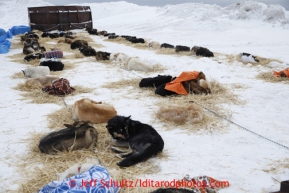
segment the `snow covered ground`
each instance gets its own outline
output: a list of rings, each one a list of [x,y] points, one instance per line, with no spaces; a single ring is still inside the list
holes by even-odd
[[[105,30],[121,35],[132,35],[159,42],[192,47],[196,45],[206,47],[217,53],[237,55],[242,52],[247,52],[261,57],[277,59],[282,62],[273,68],[268,66],[244,64],[236,60],[232,61],[210,58],[197,58],[193,56],[182,56],[157,54],[154,50],[137,48],[108,41],[99,36],[91,36],[95,42],[104,46],[98,50],[110,52],[122,52],[164,66],[167,70],[160,73],[178,76],[182,71],[202,70],[207,76],[209,80],[214,80],[231,89],[243,103],[239,104],[221,104],[224,108],[232,113],[231,120],[275,142],[288,146],[289,127],[287,123],[289,111],[288,106],[289,84],[266,82],[255,77],[260,73],[283,69],[289,66],[289,12],[279,5],[267,5],[253,1],[235,4],[224,8],[214,5],[190,3],[160,7],[140,6],[121,1],[120,2],[85,4],[91,7],[93,19],[93,27],[99,30]],[[63,76],[70,77],[72,85],[81,83],[83,86],[95,88],[93,93],[68,97],[67,103],[71,105],[77,100],[83,97],[89,97],[112,104],[117,110],[119,115],[131,115],[132,119],[153,125],[163,137],[165,142],[165,151],[169,159],[165,161],[153,159],[161,168],[160,172],[145,177],[150,179],[165,180],[180,179],[187,174],[191,176],[208,175],[220,180],[228,180],[232,186],[219,191],[225,193],[239,192],[262,193],[279,190],[279,184],[274,179],[281,181],[289,179],[289,168],[279,163],[288,160],[288,149],[248,132],[233,124],[220,124],[225,128],[212,128],[211,132],[205,130],[197,132],[189,132],[177,127],[167,129],[162,122],[155,117],[156,106],[151,105],[160,98],[140,98],[141,89],[137,91],[139,95],[137,99],[130,88],[119,89],[111,91],[101,87],[108,81],[115,81],[125,78],[154,77],[160,72],[144,73],[134,73],[123,70],[117,66],[113,68],[96,61],[82,63],[72,70],[63,71]],[[26,176],[17,176],[16,169],[13,165],[13,157],[23,154],[27,151],[26,142],[32,132],[48,132],[46,115],[62,107],[56,104],[36,104],[21,100],[20,92],[11,88],[24,80],[12,79],[12,75],[24,69],[25,65],[9,61],[8,56],[19,53],[22,49],[11,49],[8,54],[0,55],[1,62],[0,71],[2,89],[1,93],[0,108],[1,131],[0,142],[0,189],[16,189],[18,185],[10,182]],[[19,1],[0,1],[1,23],[0,27],[6,30],[16,25],[29,25],[27,7],[46,6],[51,4],[38,0],[29,0]],[[231,86],[236,84],[241,85],[241,90]],[[206,110],[205,114],[212,114]],[[272,165],[276,170],[270,169]]]

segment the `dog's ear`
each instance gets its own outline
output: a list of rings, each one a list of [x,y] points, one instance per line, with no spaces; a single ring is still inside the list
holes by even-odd
[[[22,71],[25,76],[25,71],[23,69]]]
[[[128,124],[130,119],[131,115],[127,117],[125,117],[124,121],[127,125]]]

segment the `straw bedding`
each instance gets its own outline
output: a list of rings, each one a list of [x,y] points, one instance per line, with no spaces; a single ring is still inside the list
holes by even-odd
[[[147,41],[144,42],[146,43],[139,43],[135,44],[128,41],[125,38],[119,37],[115,39],[106,39],[103,41],[107,41],[122,44],[136,48],[140,49],[151,50],[155,50],[157,54],[172,55],[176,55],[182,56],[180,55],[189,56],[193,55],[193,53],[191,52],[180,52],[176,53],[175,50],[176,49],[168,48],[152,48],[147,46]]]
[[[107,39],[104,41],[109,41],[117,43],[121,43],[126,45],[128,46],[132,46],[136,48],[143,49],[150,49],[148,50],[154,49],[157,54],[169,55],[180,56],[194,56],[196,55],[192,52],[180,52],[176,53],[174,48],[150,48],[146,45],[148,44],[139,44],[135,45],[121,37],[118,38],[114,39]],[[216,60],[219,62],[224,60],[228,63],[231,63],[236,61],[243,62],[241,61],[241,57],[239,54],[235,55],[231,54],[226,54],[215,52],[214,53],[214,58],[211,59]],[[280,60],[272,58],[266,58],[258,56],[255,58],[257,59],[261,62],[255,63],[252,64],[254,65],[259,65],[266,66],[272,62],[276,62],[283,63]],[[196,59],[202,58],[202,56],[196,56]]]
[[[26,177],[21,183],[21,192],[26,193],[36,192],[39,189],[48,183],[53,180],[57,180],[56,173],[60,173],[76,163],[94,162],[94,160],[99,160],[102,166],[106,167],[114,180],[119,181],[123,179],[136,181],[138,175],[143,177],[146,174],[154,173],[159,171],[159,167],[153,163],[155,159],[166,159],[166,152],[161,153],[156,157],[151,159],[146,162],[143,162],[131,167],[123,169],[119,168],[116,163],[121,160],[112,152],[107,148],[110,143],[111,137],[106,130],[105,125],[107,124],[95,124],[93,125],[98,132],[98,137],[97,148],[92,151],[84,150],[80,150],[68,152],[61,152],[55,155],[49,155],[41,153],[37,147],[42,136],[47,135],[44,133],[36,133],[32,134],[31,139],[26,140],[29,145],[29,152],[21,157],[22,161],[18,162],[17,167],[22,168],[21,175]],[[57,130],[64,128],[63,124],[66,123],[70,124],[73,123],[69,109],[70,108],[63,108],[49,115],[48,114],[49,127],[53,130]],[[130,192],[140,193],[149,191],[149,188],[143,188],[137,187],[132,189],[129,188]],[[120,192],[127,192],[128,188],[123,188]],[[23,168],[27,168],[24,171]]]
[[[286,159],[274,160],[272,160],[272,163],[267,166],[268,167],[262,170],[265,172],[270,173],[274,172],[272,173],[278,174],[283,173],[285,169],[289,169],[289,160],[287,157]]]
[[[38,32],[39,37],[40,37],[38,41],[40,45],[45,47],[47,51],[57,48],[64,52],[63,57],[61,60],[65,65],[65,69],[70,69],[74,67],[72,64],[76,62],[66,61],[66,59],[76,59],[83,58],[87,57],[85,56],[77,49],[74,50],[70,48],[70,44],[60,42],[59,44],[58,41],[63,39],[65,39],[61,37],[53,39],[52,39],[48,37],[42,38],[40,32]],[[12,41],[12,46],[10,47],[21,49],[21,53],[19,53],[6,57],[12,60],[10,60],[10,61],[19,63],[32,65],[34,66],[38,66],[40,60],[38,59],[27,62],[23,61],[25,56],[22,52],[23,47],[23,43],[21,42],[20,35],[18,35],[15,40]],[[78,34],[77,35],[75,40],[80,39],[87,40],[85,41],[89,42],[89,46],[90,46],[95,49],[103,47],[103,46],[94,42],[87,32],[82,32]]]
[[[278,83],[283,82],[281,83],[289,84],[289,78],[283,77],[279,77],[273,76],[272,72],[264,72],[259,74],[255,77],[262,80],[263,80],[267,82]]]
[[[26,78],[23,73],[22,71],[20,72],[15,73],[10,77],[13,79],[25,79]]]
[[[266,58],[258,56],[256,56],[256,60],[257,59],[261,62],[253,63],[251,64],[255,65],[259,65],[266,66],[270,63],[273,62],[277,62],[282,63],[280,60],[271,58]],[[241,57],[240,55],[236,55],[236,60],[240,62],[243,62],[241,61]]]
[[[136,79],[123,79],[119,81],[107,83],[101,87],[113,89],[121,89],[125,87],[133,92],[128,91],[132,97],[133,94],[134,99],[141,99],[150,97],[153,101],[157,101],[150,105],[160,108],[169,104],[182,106],[183,105],[190,104],[190,101],[200,105],[205,104],[205,107],[210,109],[219,114],[227,118],[231,118],[231,111],[222,107],[222,104],[244,104],[244,101],[239,100],[237,96],[230,91],[231,88],[223,85],[214,80],[210,82],[211,86],[211,90],[212,94],[204,95],[194,95],[196,94],[171,96],[163,97],[155,94],[155,88],[139,88],[139,83],[141,79],[134,78]],[[154,121],[154,123],[159,123],[160,119],[166,129],[172,129],[176,126],[186,131],[208,131],[210,132],[215,131],[222,132],[224,129],[227,123],[223,121],[219,118],[210,113],[207,113],[204,109],[204,115],[202,121],[199,121],[193,124],[190,123],[190,121],[183,123],[179,124],[159,118],[158,113],[158,109],[154,112],[157,118]],[[237,85],[231,85],[236,88],[236,87],[244,89],[244,87]]]
[[[122,37],[119,37],[115,39],[108,39],[108,38],[103,41],[107,41],[117,43],[122,44],[136,48],[141,49],[148,49],[146,41],[144,42],[146,43],[131,43],[131,42],[126,40],[126,39]]]
[[[60,104],[62,103],[62,99],[63,97],[52,95],[47,94],[42,91],[42,87],[39,85],[31,85],[24,83],[20,83],[13,89],[21,91],[23,91],[19,94],[23,97],[22,100],[30,100],[32,104],[33,103],[40,104],[53,103]],[[81,86],[77,86],[71,85],[75,90],[74,92],[66,96],[72,96],[83,93],[90,93],[95,89],[86,87]]]
[[[44,186],[52,180],[57,180],[55,173],[61,173],[69,167],[78,162],[85,163],[98,159],[103,166],[107,168],[114,180],[119,181],[123,179],[136,181],[139,177],[145,177],[145,175],[160,172],[159,166],[154,163],[155,158],[163,160],[168,159],[166,150],[155,157],[131,167],[124,169],[120,168],[115,164],[121,160],[112,152],[107,148],[110,143],[111,137],[108,133],[105,127],[106,124],[93,124],[99,134],[97,148],[92,151],[85,150],[81,150],[69,152],[61,152],[55,155],[47,155],[40,152],[38,146],[40,138],[48,133],[35,133],[31,134],[31,138],[25,141],[29,146],[29,151],[18,159],[16,164],[19,168],[20,176],[25,176],[24,180],[16,184],[21,183],[21,187],[17,192],[30,193],[35,192],[39,189]],[[228,110],[223,108],[221,104],[228,103],[238,104],[241,103],[237,96],[232,94],[228,88],[215,81],[211,81],[211,88],[212,94],[208,95],[195,95],[164,97],[158,96],[154,94],[155,88],[139,88],[140,77],[133,79],[125,79],[118,81],[105,84],[101,87],[112,89],[117,89],[128,88],[133,90],[132,94],[135,99],[152,98],[155,103],[151,104],[158,108],[167,103],[179,105],[185,105],[192,101],[202,104],[220,114],[228,118],[232,114]],[[205,113],[203,117],[202,121],[193,124],[187,123],[177,124],[157,118],[152,123],[162,123],[165,129],[171,129],[177,127],[189,132],[193,131],[222,132],[224,124],[221,119],[214,116],[209,113]],[[54,96],[43,93],[40,86],[33,86],[20,83],[14,89],[22,91],[23,100],[31,100],[31,102],[39,104],[50,103],[63,104],[63,97]],[[67,106],[48,115],[47,114],[48,128],[52,130],[57,130],[64,128],[64,124],[71,124],[74,122],[70,111],[71,107]],[[138,193],[151,192],[154,188],[146,188],[134,187],[133,189],[129,188],[122,188],[121,193],[127,192]],[[71,95],[91,92],[95,89],[78,86],[70,85],[76,89]],[[74,53],[70,55],[66,55],[63,59],[80,58],[84,57],[70,50],[68,51]],[[11,77],[13,78],[25,78],[22,72],[18,72]],[[22,53],[11,57],[19,60],[25,56]],[[160,51],[167,52],[174,51],[170,54],[176,54],[174,49],[160,49]],[[66,44],[60,43],[63,49]],[[34,66],[37,62],[30,64]],[[50,42],[54,40],[49,39]]]

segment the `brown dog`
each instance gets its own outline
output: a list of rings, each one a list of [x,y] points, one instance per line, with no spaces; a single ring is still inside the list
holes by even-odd
[[[75,102],[72,108],[72,113],[74,121],[75,120],[83,121],[87,121],[95,124],[102,123],[106,123],[108,120],[117,115],[117,111],[115,110],[113,106],[106,105],[101,102],[96,102],[87,98],[82,99]]]
[[[42,138],[41,139],[38,147],[41,152],[49,154],[54,154],[60,151],[69,151],[81,149],[89,149],[89,150],[93,149],[96,145],[98,137],[98,134],[94,127],[93,127],[87,123],[81,123],[76,122],[75,124],[71,125],[65,124],[66,128],[56,131],[52,132],[48,134]]]

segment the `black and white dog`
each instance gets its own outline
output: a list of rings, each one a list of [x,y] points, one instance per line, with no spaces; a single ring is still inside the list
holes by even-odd
[[[253,55],[248,53],[241,53],[239,54],[241,58],[241,61],[244,63],[256,63],[261,62],[256,58],[257,57]]]
[[[118,163],[117,164],[122,167],[128,167],[138,163],[146,160],[162,151],[164,146],[164,142],[162,138],[154,128],[148,124],[144,124],[138,121],[132,120],[128,117],[120,116],[115,116],[109,120],[106,127],[111,136],[117,141],[112,144],[111,148],[114,152],[119,153],[118,156],[125,159]],[[121,146],[121,142],[126,142],[126,147],[128,147],[128,150],[123,150],[114,146]]]

